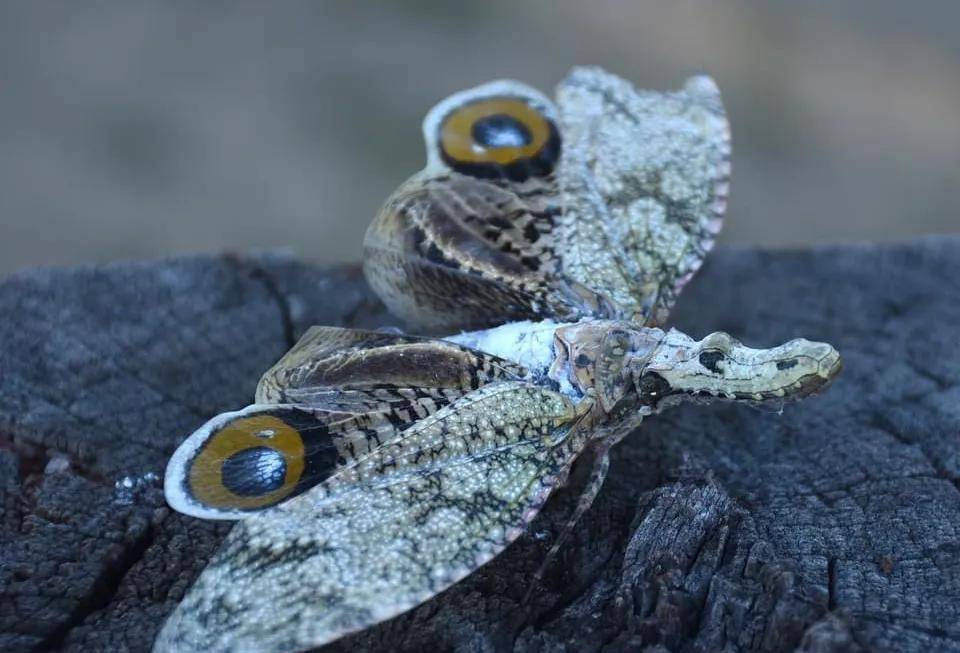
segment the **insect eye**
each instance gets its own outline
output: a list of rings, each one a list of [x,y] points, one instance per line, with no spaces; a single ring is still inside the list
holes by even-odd
[[[654,405],[670,392],[671,388],[668,382],[660,375],[654,372],[647,372],[641,376],[638,388],[641,402],[648,405]]]
[[[212,435],[193,460],[189,470],[188,481],[191,494],[203,504],[221,509],[252,509],[271,505],[283,499],[296,488],[304,469],[304,444],[298,430],[277,416],[257,415],[233,420]]]
[[[439,148],[444,161],[456,171],[482,178],[507,178],[520,182],[532,176],[543,176],[552,172],[560,154],[560,138],[554,122],[526,101],[516,97],[492,97],[471,102],[456,108],[444,117],[439,127]]]
[[[701,352],[698,359],[703,367],[716,374],[721,374],[722,370],[720,366],[720,363],[725,360],[726,356],[722,351],[716,350],[709,350]]]

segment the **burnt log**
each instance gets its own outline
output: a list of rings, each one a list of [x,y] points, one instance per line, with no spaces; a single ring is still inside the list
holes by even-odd
[[[526,589],[577,498],[577,482],[559,492],[523,538],[479,572],[408,614],[331,645],[330,650],[577,651],[960,651],[960,238],[931,238],[897,245],[833,247],[801,251],[718,250],[683,295],[671,321],[693,336],[724,329],[751,345],[768,346],[799,336],[832,342],[845,358],[845,371],[825,395],[774,413],[737,406],[683,406],[648,421],[614,450],[612,470],[601,495],[525,601]],[[215,413],[249,404],[257,379],[311,323],[369,327],[395,324],[367,289],[357,267],[316,268],[280,255],[226,255],[59,270],[27,270],[0,282],[0,651],[144,651],[230,527],[177,515],[164,505],[160,480],[168,457],[185,436]]]

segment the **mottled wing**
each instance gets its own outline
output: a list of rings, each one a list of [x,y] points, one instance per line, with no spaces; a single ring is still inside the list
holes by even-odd
[[[560,210],[556,182],[552,176],[517,182],[500,179],[481,179],[451,171],[443,173],[422,173],[409,180],[391,196],[367,231],[364,244],[364,270],[371,285],[392,311],[409,323],[425,328],[481,328],[512,320],[555,318],[561,321],[574,320],[586,313],[603,314],[603,300],[586,287],[562,275],[553,232],[556,217]]]
[[[207,519],[239,519],[301,494],[329,477],[339,468],[398,437],[403,429],[471,391],[497,380],[522,378],[524,371],[514,363],[439,340],[327,327],[314,327],[262,378],[257,391],[257,404],[239,411],[219,414],[195,431],[176,451],[167,466],[165,488],[168,503],[180,512]]]
[[[555,237],[564,276],[608,297],[623,310],[621,317],[652,324],[662,323],[681,288],[697,270],[719,231],[728,191],[730,145],[729,128],[716,84],[706,76],[691,78],[680,91],[666,93],[638,90],[626,81],[597,68],[577,68],[558,86],[558,104],[564,147],[559,173],[563,210],[556,220]]]
[[[519,535],[558,484],[562,483],[579,443],[570,428],[576,418],[573,406],[563,395],[529,384],[503,381],[476,390],[403,431],[401,437],[358,460],[306,494],[240,523],[167,622],[157,641],[155,651],[237,651],[290,652],[310,649],[408,610],[451,585],[491,559]]]

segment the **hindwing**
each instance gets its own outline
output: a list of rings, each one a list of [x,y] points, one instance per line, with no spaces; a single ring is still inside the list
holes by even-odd
[[[679,91],[664,93],[637,90],[628,82],[597,68],[577,68],[559,85],[556,105],[531,88],[516,82],[497,82],[459,93],[435,106],[423,123],[429,163],[390,197],[366,233],[364,270],[371,284],[391,310],[413,325],[432,329],[485,327],[508,321],[547,318],[570,322],[582,318],[620,319],[649,324],[662,323],[681,288],[700,266],[720,227],[728,190],[730,145],[729,130],[716,85],[707,77],[692,78]],[[538,122],[545,122],[557,137],[548,159],[518,175],[516,170],[535,143]],[[471,162],[462,166],[452,152]]]
[[[168,501],[176,510],[202,518],[239,519],[294,497],[330,477],[340,467],[396,439],[402,430],[468,393],[494,381],[521,378],[526,371],[514,363],[441,340],[328,327],[313,327],[259,382],[256,404],[239,411],[219,414],[198,429],[178,448],[167,467],[165,486]]]

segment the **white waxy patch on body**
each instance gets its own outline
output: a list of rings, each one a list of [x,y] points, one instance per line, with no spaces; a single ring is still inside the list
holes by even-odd
[[[545,372],[552,363],[554,355],[553,346],[554,332],[559,328],[567,325],[548,320],[538,322],[522,321],[509,323],[490,329],[462,333],[445,337],[447,341],[491,354],[518,363],[535,374]]]
[[[569,326],[571,323],[558,323],[551,320],[544,320],[539,322],[525,321],[512,322],[490,329],[467,332],[445,337],[446,341],[481,351],[517,363],[529,371],[531,380],[535,381],[550,378],[558,383],[561,394],[578,399],[581,393],[569,382],[569,367],[554,371],[559,373],[555,376],[549,375],[556,356],[554,345],[554,334],[558,329]]]

